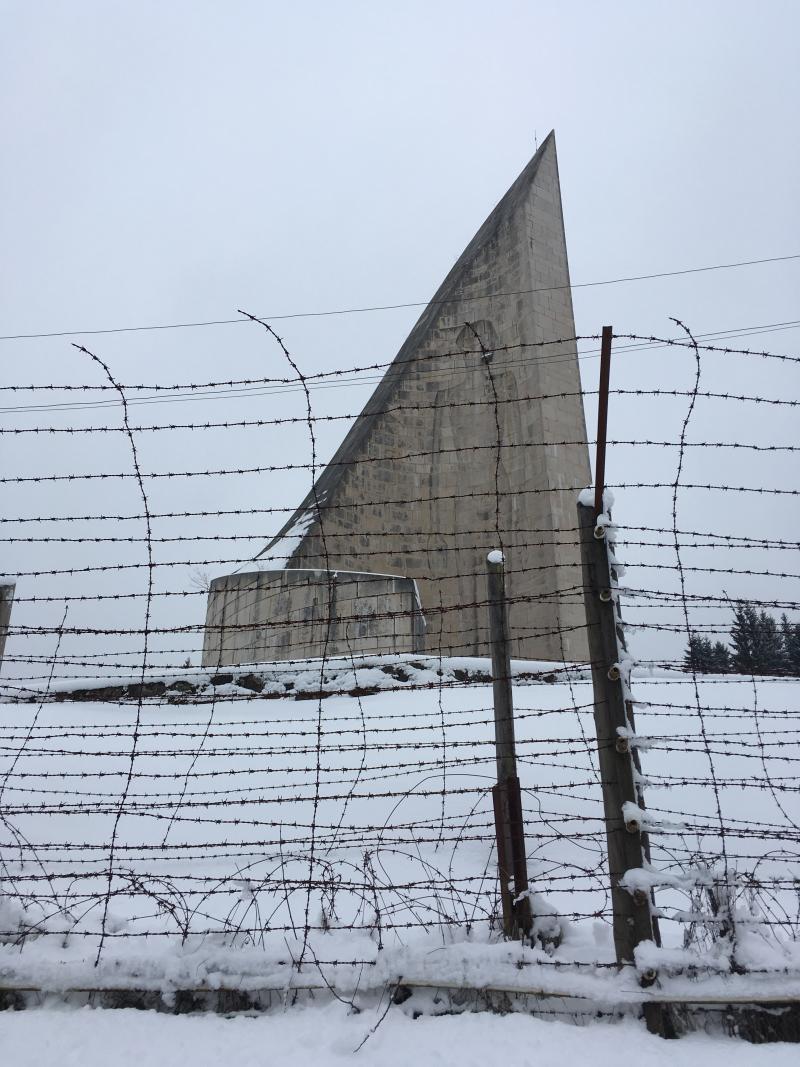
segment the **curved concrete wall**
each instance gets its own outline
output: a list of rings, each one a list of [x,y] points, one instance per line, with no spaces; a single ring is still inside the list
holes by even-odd
[[[328,572],[322,569],[287,569],[257,571],[223,576],[210,582],[203,652],[203,666],[221,666],[245,663],[370,653],[374,654],[424,651],[425,627],[415,581],[407,577],[351,571]]]

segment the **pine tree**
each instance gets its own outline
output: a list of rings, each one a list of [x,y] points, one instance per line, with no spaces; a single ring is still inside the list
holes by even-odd
[[[786,673],[793,676],[800,677],[800,622],[792,623],[784,613],[781,620],[781,630]]]
[[[732,667],[737,673],[752,674],[756,673],[756,633],[758,626],[758,616],[754,606],[746,602],[742,602],[734,608],[734,621],[730,632],[732,647]]]
[[[786,670],[786,662],[784,652],[783,637],[774,618],[762,609],[759,614],[758,637],[758,660],[761,668],[759,673],[768,674],[784,674]]]
[[[728,673],[731,669],[731,656],[730,649],[722,641],[716,641],[711,648],[711,673]]]
[[[754,605],[748,602],[741,602],[734,608],[734,622],[730,632],[733,649],[731,664],[732,668],[739,673],[759,675],[786,673],[786,657],[784,651],[785,635],[779,631],[776,621],[763,609],[759,612]]]
[[[690,634],[689,641],[684,657],[684,670],[689,673],[711,673],[713,669],[713,652],[711,644],[708,639],[696,634]]]

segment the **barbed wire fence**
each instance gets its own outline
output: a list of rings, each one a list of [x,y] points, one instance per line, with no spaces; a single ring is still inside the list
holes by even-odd
[[[488,519],[475,529],[461,529],[454,569],[429,580],[427,648],[393,654],[358,642],[359,626],[397,613],[333,608],[340,561],[357,554],[369,571],[381,547],[352,552],[352,537],[325,527],[334,502],[314,499],[322,536],[327,609],[322,614],[322,654],[278,663],[202,662],[210,568],[244,567],[295,509],[280,502],[321,468],[320,433],[334,433],[361,413],[315,412],[316,387],[368,378],[388,363],[306,374],[266,321],[293,375],[165,385],[118,383],[99,354],[80,351],[104,367],[107,382],[27,387],[69,397],[4,407],[6,422],[19,415],[35,424],[0,428],[13,441],[15,469],[1,479],[11,509],[0,520],[8,617],[0,714],[0,940],[47,983],[47,965],[88,960],[108,983],[108,956],[130,985],[145,950],[161,957],[175,945],[218,953],[230,974],[255,966],[240,951],[257,946],[275,974],[326,983],[369,969],[396,985],[434,941],[444,947],[503,940],[503,886],[497,883],[495,739],[486,553],[502,552],[512,641],[554,638],[561,658],[532,662],[514,658],[510,672],[535,965],[562,973],[617,970],[621,892],[651,925],[626,961],[651,986],[671,973],[772,974],[800,969],[800,703],[793,642],[798,632],[800,574],[783,561],[798,548],[791,474],[798,449],[779,435],[798,400],[792,376],[800,357],[636,334],[614,334],[615,343],[642,352],[665,350],[694,361],[689,388],[614,386],[612,425],[632,428],[606,441],[615,476],[589,521],[515,528],[509,546],[501,518],[502,497],[554,494],[572,507],[584,485],[507,486],[501,481],[506,457],[581,445],[581,439],[508,440],[504,413],[569,397],[594,402],[598,389],[503,397],[492,369],[535,359],[545,366],[567,359],[557,348],[598,336],[491,348],[477,324],[468,324],[474,343],[433,356],[417,371],[445,381],[455,358],[477,356],[487,371],[487,390],[453,408],[490,412],[488,440],[461,439],[448,450],[413,441],[346,463],[434,463],[446,452],[487,471],[485,488],[437,495],[455,508],[480,498]],[[698,636],[727,641],[737,604],[784,616],[784,648],[778,669],[708,672],[686,650]],[[305,410],[275,418],[227,418],[133,423],[136,404],[282,396],[298,398]],[[616,831],[641,840],[642,861],[609,874],[609,757],[626,761],[630,805]],[[617,656],[599,652],[590,621],[514,626],[515,610],[582,607],[595,594],[611,610]],[[586,529],[600,531],[609,579],[594,589],[580,565]],[[406,551],[425,576],[431,542],[455,537],[454,529],[410,529]],[[472,581],[473,599],[449,604],[435,585],[455,578]],[[348,508],[405,507],[412,513],[435,498],[363,500]],[[623,720],[598,734],[597,711],[619,698]],[[333,619],[347,636],[344,653],[330,654]],[[738,389],[734,366],[778,368],[778,375],[746,373]],[[292,566],[292,551],[271,553],[271,567]],[[565,655],[578,635],[589,650],[583,659]],[[400,402],[379,410],[401,415],[421,407]],[[258,629],[280,631],[286,620],[261,618]],[[675,436],[654,435],[651,427],[675,424]],[[465,612],[476,612],[477,627],[466,628]]]

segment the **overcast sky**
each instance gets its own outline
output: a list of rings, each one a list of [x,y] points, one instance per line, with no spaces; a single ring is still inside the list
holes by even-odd
[[[6,2],[0,4],[2,113],[0,334],[76,331],[232,318],[239,306],[269,316],[426,300],[551,127],[556,130],[578,333],[590,334],[609,322],[619,331],[674,335],[669,316],[679,316],[700,334],[800,321],[800,260],[615,285],[585,286],[603,280],[800,253],[799,6],[794,0],[644,3],[433,0],[400,3],[110,2]],[[125,382],[182,382],[286,373],[278,353],[253,326],[238,325],[81,337]],[[304,371],[391,360],[420,308],[280,321],[281,333]],[[260,435],[142,437],[145,469],[189,469],[308,458],[304,437],[266,431]],[[256,480],[153,486],[154,508],[291,506],[303,496],[309,480],[304,472]],[[5,474],[129,469],[124,441],[3,439]],[[711,500],[686,492],[679,524],[688,529],[733,528],[755,536],[798,537],[795,498],[772,499],[752,513],[751,499]],[[4,382],[102,383],[98,370],[63,337],[1,341]],[[5,516],[137,511],[134,487],[99,484],[7,487]],[[796,440],[796,413],[707,404],[694,413],[693,439],[786,443]],[[272,417],[302,411],[302,398],[294,394],[136,407],[136,421]],[[797,370],[771,361],[710,358],[704,365],[704,386],[797,399]],[[755,485],[795,484],[790,460],[697,451],[687,462],[687,479]],[[614,362],[614,383],[685,390],[692,380],[692,359],[678,350],[620,353]],[[610,436],[676,439],[686,404],[612,402]],[[120,551],[23,545],[7,552],[4,571],[115,561]],[[609,481],[675,472],[673,452],[617,448],[609,458]],[[120,424],[114,409],[96,413],[5,413],[6,426]],[[670,519],[664,495],[618,498],[619,519],[659,525]],[[316,394],[321,412],[357,412],[371,390],[369,384]],[[781,328],[731,343],[797,354],[798,330]],[[267,537],[282,523],[268,514],[225,529]],[[50,617],[57,607],[19,604],[17,622]],[[345,431],[340,422],[320,433],[322,455],[329,455]],[[596,387],[597,362],[588,343],[582,369],[586,388]],[[169,617],[198,621],[204,612],[200,596]],[[798,600],[796,582],[771,585],[772,595]],[[77,588],[50,580],[34,592],[55,595]],[[178,568],[163,588],[187,586]],[[223,551],[247,557],[257,542]]]

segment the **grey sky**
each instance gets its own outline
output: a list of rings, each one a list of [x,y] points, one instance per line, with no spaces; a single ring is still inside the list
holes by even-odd
[[[795,2],[546,3],[478,2],[334,3],[76,3],[3,2],[0,74],[2,112],[0,333],[42,332],[231,318],[239,307],[274,314],[426,300],[550,128],[556,128],[572,278],[575,283],[800,252],[798,6]],[[618,330],[672,335],[674,314],[700,333],[800,320],[800,260],[770,265],[574,291],[578,333],[594,333],[607,321]],[[252,327],[239,325],[85,338],[124,381],[171,382],[286,373],[277,351]],[[419,309],[282,322],[281,333],[303,368],[310,371],[392,359]],[[212,454],[220,466],[307,459],[304,435],[266,432],[217,439],[151,435],[141,446],[147,469],[200,469]],[[295,474],[252,481],[153,487],[155,507],[291,506],[304,495],[308,476]],[[4,382],[101,382],[96,369],[62,338],[1,343]],[[123,441],[26,442],[25,451],[3,441],[5,474],[130,467]],[[688,493],[682,526],[797,538],[794,499],[769,500],[762,515],[742,515],[743,498],[710,502]],[[8,488],[6,515],[136,510],[132,486]],[[731,410],[708,404],[697,409],[693,438],[791,443],[796,436],[796,414]],[[797,371],[762,361],[711,361],[704,366],[706,387],[797,398]],[[704,452],[687,459],[687,476],[737,484],[791,484],[792,461]],[[669,350],[615,356],[615,383],[685,389],[693,371],[689,355]],[[612,403],[611,437],[676,438],[685,404]],[[182,418],[256,418],[303,411],[296,394],[176,405]],[[619,448],[610,457],[609,480],[670,473],[675,454]],[[40,547],[9,551],[3,571],[86,563],[91,552]],[[118,423],[118,411],[98,415],[3,415],[7,425]],[[317,394],[320,411],[357,412],[370,390],[369,385]],[[664,499],[619,500],[622,518],[665,524]],[[751,338],[752,346],[797,353],[796,329]],[[340,422],[320,431],[321,452],[328,455],[345,432]],[[229,529],[269,535],[280,525],[267,516]],[[198,597],[169,616],[199,622],[203,607]],[[136,421],[165,421],[165,407],[142,405]],[[17,619],[41,618],[45,607],[20,605]],[[583,362],[586,387],[595,385],[597,360]],[[778,583],[772,593],[797,599],[797,587]],[[41,594],[76,588],[51,582]],[[164,583],[186,585],[185,570]]]

